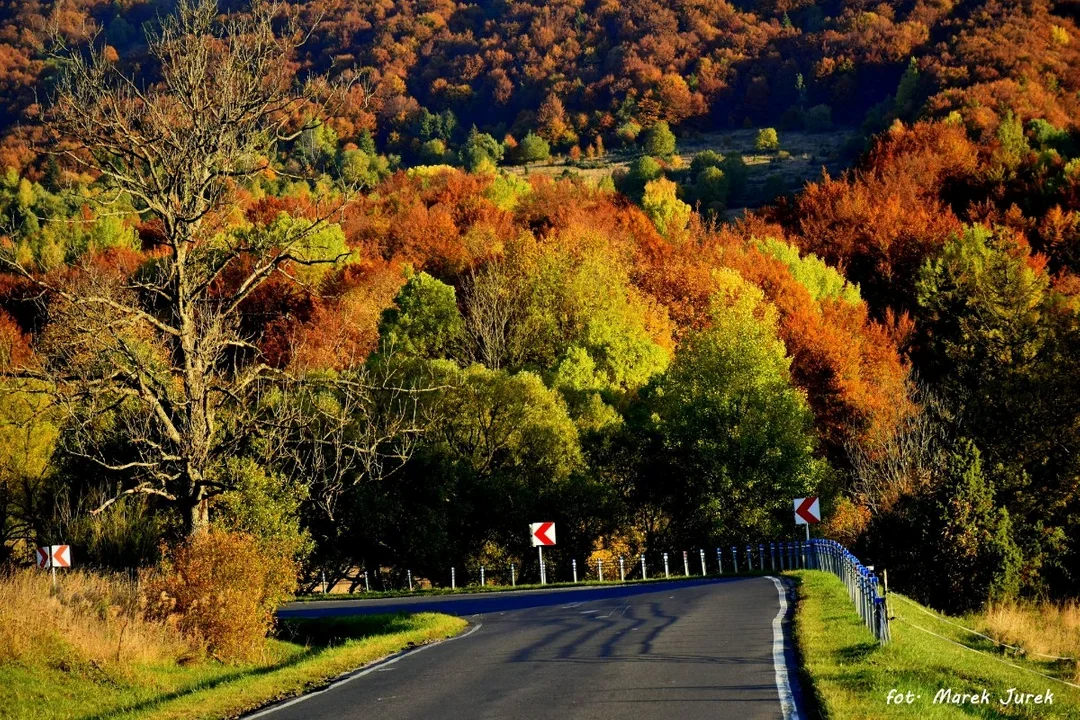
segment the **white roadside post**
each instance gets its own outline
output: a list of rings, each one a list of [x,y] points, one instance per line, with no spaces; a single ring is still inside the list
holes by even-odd
[[[482,588],[486,585],[485,580],[485,569],[482,565],[480,568],[480,584]]]
[[[368,572],[365,568],[363,575],[364,578],[365,592],[370,592],[370,586],[369,581]]]
[[[732,550],[733,572],[738,574],[738,567],[737,548],[733,545],[731,549]]]
[[[670,578],[669,570],[668,557],[668,553],[664,551],[663,556],[664,568],[665,574],[665,578]]]
[[[646,568],[646,562],[644,552],[640,558],[642,577],[643,581],[647,579]]]
[[[576,558],[572,560],[572,571],[573,581],[575,584],[578,582]]]
[[[705,553],[704,549],[700,549],[699,551],[701,567],[702,572],[702,576],[706,576],[707,574],[705,558]]]
[[[688,560],[688,551],[684,550],[683,553],[684,576],[689,577]]]
[[[722,553],[721,548],[717,547],[716,549],[716,553],[718,568],[718,574],[723,574],[722,563]]]
[[[456,589],[456,574],[455,569],[452,565],[451,570],[451,590]]]
[[[598,559],[597,561],[598,571],[598,576],[599,582],[603,583],[603,565],[602,560]]]
[[[512,587],[516,587],[515,566],[512,562],[510,566],[511,573]]]
[[[625,582],[625,571],[624,560],[623,556],[619,556],[620,578],[620,582]]]
[[[408,587],[410,592],[414,591],[413,590],[413,586],[412,579],[411,570],[407,570]]]

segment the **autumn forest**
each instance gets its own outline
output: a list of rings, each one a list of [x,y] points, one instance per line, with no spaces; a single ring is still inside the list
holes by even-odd
[[[68,541],[84,564],[108,570],[175,566],[208,534],[266,557],[266,602],[368,569],[393,587],[401,570],[445,586],[449,566],[539,569],[524,531],[529,522],[554,519],[560,531],[550,562],[793,538],[791,498],[820,495],[825,522],[816,530],[888,570],[891,583],[938,609],[963,613],[1000,599],[1063,599],[1080,594],[1080,5],[1066,0],[922,0],[885,2],[790,0],[479,0],[293,0],[275,5],[195,0],[0,0],[0,564],[28,565],[35,546]],[[807,154],[813,178],[783,179],[794,137],[812,146],[842,135],[838,149]],[[740,132],[755,139],[745,153],[713,145]]]

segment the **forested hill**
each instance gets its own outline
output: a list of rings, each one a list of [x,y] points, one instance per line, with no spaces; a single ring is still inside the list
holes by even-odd
[[[791,537],[791,498],[820,494],[827,533],[890,571],[890,580],[936,606],[965,611],[991,600],[1080,594],[1080,37],[1073,5],[1029,2],[731,5],[723,2],[295,3],[268,10],[244,3],[22,2],[0,3],[0,528],[0,564],[28,563],[35,545],[68,541],[88,563],[115,568],[146,567],[205,530],[244,535],[308,584],[364,568],[444,581],[446,568],[509,567],[538,573],[523,527],[542,518],[559,524],[552,564]],[[823,150],[849,171],[783,180],[788,162],[817,163]],[[727,206],[759,208],[731,220]]]
[[[1076,120],[1080,79],[1080,39],[1070,3],[970,0],[966,2],[787,2],[730,3],[719,0],[542,1],[474,3],[324,0],[293,3],[314,32],[297,56],[298,71],[364,76],[372,103],[359,87],[332,126],[342,139],[356,141],[365,130],[374,134],[382,151],[414,157],[428,140],[458,143],[473,124],[499,138],[536,132],[560,151],[628,141],[660,119],[687,131],[770,125],[789,129],[826,127],[830,122],[881,130],[896,116],[908,122],[924,111],[941,118],[955,109],[978,127],[991,132],[1008,108],[1025,118],[1040,117],[1061,128]],[[171,2],[67,0],[58,3],[6,0],[0,8],[0,121],[10,134],[1,165],[24,166],[49,81],[49,66],[39,50],[40,28],[56,26],[71,40],[85,40],[95,31],[122,58],[139,64],[145,49],[144,26],[170,10]],[[243,3],[222,3],[222,9],[241,10]]]

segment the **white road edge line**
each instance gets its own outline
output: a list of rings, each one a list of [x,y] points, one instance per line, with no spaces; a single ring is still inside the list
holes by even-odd
[[[772,621],[773,637],[773,659],[775,671],[775,682],[777,687],[783,720],[799,720],[799,715],[795,704],[785,657],[785,645],[783,631],[783,620],[787,613],[786,589],[779,579],[770,576],[769,579],[775,584],[779,597],[779,611]]]
[[[268,715],[334,689],[351,681],[395,663],[405,658],[431,648],[469,636],[481,628],[483,623],[477,623],[474,627],[462,634],[451,638],[426,644],[400,653],[386,660],[378,661],[339,680],[333,682],[324,688],[307,693],[287,701],[249,715],[240,716],[245,720],[254,720]]]

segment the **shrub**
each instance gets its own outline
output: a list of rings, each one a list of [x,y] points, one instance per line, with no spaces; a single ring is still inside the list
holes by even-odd
[[[209,653],[222,660],[243,660],[254,656],[274,624],[274,612],[279,604],[296,589],[296,568],[294,563],[281,555],[261,552],[259,543],[250,535],[212,528],[206,532],[195,535],[179,546],[166,550],[159,568],[145,577],[147,603],[146,616],[152,620],[164,620],[174,624],[187,638],[205,646]]]

